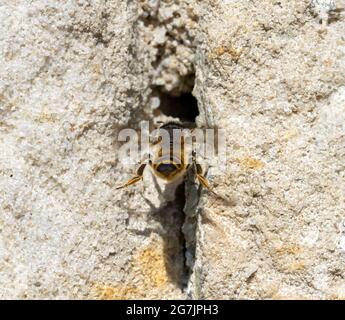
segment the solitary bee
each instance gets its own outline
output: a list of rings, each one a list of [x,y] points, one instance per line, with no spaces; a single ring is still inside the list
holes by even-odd
[[[196,157],[197,154],[193,142],[190,143],[192,138],[193,130],[190,125],[174,122],[169,122],[162,125],[158,130],[158,139],[156,136],[151,143],[149,158],[141,161],[136,171],[136,175],[125,183],[115,189],[122,189],[134,184],[142,180],[144,171],[147,165],[150,166],[155,176],[166,181],[167,183],[171,183],[177,181],[182,178],[183,179],[188,171],[192,170],[199,183],[204,187],[214,194],[206,178],[205,178],[201,164],[197,162]],[[168,140],[165,144],[166,148],[162,144],[162,137],[164,132],[166,133]],[[187,137],[185,134],[176,134],[176,132],[187,133]]]

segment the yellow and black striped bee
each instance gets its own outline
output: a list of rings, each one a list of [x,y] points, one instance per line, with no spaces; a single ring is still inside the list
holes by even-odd
[[[196,152],[193,147],[194,144],[186,143],[186,136],[183,134],[179,135],[173,134],[179,131],[192,134],[194,129],[190,124],[183,124],[176,122],[169,122],[160,126],[158,133],[164,130],[168,134],[169,140],[166,150],[161,144],[162,140],[160,135],[158,134],[158,138],[154,138],[150,146],[150,154],[149,158],[141,161],[136,171],[136,175],[123,184],[116,188],[117,189],[125,188],[142,180],[144,171],[147,166],[149,166],[155,176],[167,182],[165,183],[171,183],[184,178],[189,170],[192,170],[199,183],[213,193],[207,179],[205,178],[201,164],[196,161]],[[177,151],[174,149],[178,145]]]

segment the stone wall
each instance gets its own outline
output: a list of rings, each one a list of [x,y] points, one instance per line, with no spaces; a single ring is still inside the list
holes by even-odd
[[[297,1],[144,0],[140,1],[102,0],[34,0],[0,0],[0,298],[47,299],[89,299],[170,298],[236,299],[345,298],[344,252],[345,248],[345,176],[345,76],[344,1]],[[187,182],[179,188],[175,201],[167,202],[147,169],[144,182],[123,190],[115,190],[116,186],[131,175],[133,168],[119,163],[117,135],[120,129],[128,127],[138,129],[141,122],[169,119],[184,114],[185,98],[192,92],[196,98],[199,110],[196,125],[223,128],[227,133],[228,159],[225,173],[216,167],[209,167],[208,178],[215,191],[231,201],[225,202]]]

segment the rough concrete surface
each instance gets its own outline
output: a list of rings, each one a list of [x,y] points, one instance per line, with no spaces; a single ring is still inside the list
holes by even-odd
[[[316,0],[245,1],[237,0],[142,0],[138,1],[104,0],[0,0],[0,297],[27,299],[134,299],[194,298],[209,299],[344,299],[345,293],[345,33],[344,1]],[[144,182],[120,191],[114,188],[130,176],[133,168],[119,162],[117,135],[121,128],[138,128],[142,120],[156,121],[167,117],[159,110],[163,103],[174,117],[179,106],[175,98],[191,91],[196,98],[200,113],[196,120],[198,126],[226,129],[228,153],[226,171],[221,173],[218,167],[209,167],[208,178],[215,191],[232,201],[224,202],[186,182],[185,190],[180,188],[175,202],[167,202],[149,172],[145,172]]]

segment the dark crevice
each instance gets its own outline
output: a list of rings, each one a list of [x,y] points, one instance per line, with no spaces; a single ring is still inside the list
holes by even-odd
[[[190,93],[184,93],[179,96],[170,95],[166,93],[161,93],[160,98],[161,104],[159,109],[164,115],[169,116],[180,119],[182,121],[195,122],[196,117],[199,115],[199,111],[197,101],[194,96]]]
[[[136,52],[137,56],[133,61],[144,61],[143,67],[133,72],[136,77],[146,70],[146,62],[150,61],[150,66],[153,70],[150,74],[150,83],[145,100],[139,101],[138,105],[144,105],[148,107],[141,113],[150,118],[150,125],[164,121],[172,121],[166,117],[173,118],[182,124],[187,123],[195,126],[196,118],[199,114],[198,104],[192,93],[195,83],[195,66],[196,38],[198,27],[198,19],[197,12],[189,2],[175,2],[164,0],[156,1],[138,1],[138,11],[140,23],[136,24],[136,34],[140,50]],[[159,222],[163,230],[162,236],[165,247],[165,263],[170,279],[184,291],[188,283],[194,259],[195,245],[195,227],[189,225],[193,219],[189,216],[192,211],[188,209],[188,215],[184,209],[191,208],[189,199],[190,189],[193,189],[190,182],[192,175],[187,174],[185,181],[178,186],[175,192],[175,197],[173,201],[164,202],[164,199],[171,199],[171,188],[166,192],[162,190],[162,202],[160,207],[153,209],[155,219]],[[134,115],[133,119],[141,118]],[[185,23],[180,23],[182,18]],[[168,16],[167,12],[173,13]],[[169,197],[164,197],[168,193]]]
[[[186,220],[186,215],[185,217],[184,209],[186,201],[185,190],[185,183],[182,183],[176,190],[175,197],[175,201],[174,201],[177,205],[178,206],[183,218],[182,222],[179,228],[180,236],[181,253],[183,258],[182,275],[181,279],[180,280],[181,287],[182,289],[186,287],[188,282],[188,278],[189,272],[187,265],[186,256],[187,258],[187,248],[186,239],[183,230],[183,226]]]
[[[193,270],[196,244],[196,217],[195,212],[199,197],[197,186],[194,181],[194,176],[191,172],[187,172],[184,181],[177,188],[175,192],[175,200],[168,203],[160,210],[160,214],[164,215],[168,212],[174,211],[176,224],[175,232],[180,233],[175,235],[175,241],[179,241],[175,245],[179,247],[179,253],[180,259],[175,260],[175,265],[171,266],[171,255],[166,255],[166,263],[167,269],[170,269],[170,277],[182,290],[186,291]],[[155,117],[166,116],[172,117],[183,123],[195,125],[196,118],[199,114],[199,110],[197,100],[192,94],[192,90],[194,86],[194,75],[188,77],[188,81],[193,80],[190,84],[191,91],[178,94],[175,92],[171,93],[161,90],[156,87],[153,91],[155,96],[159,98],[160,102],[160,106],[155,112]]]

